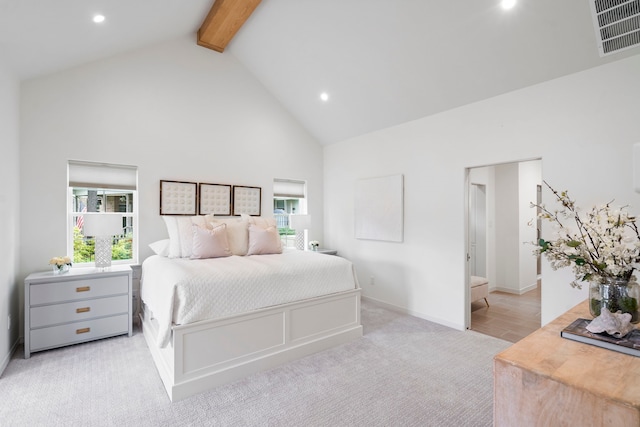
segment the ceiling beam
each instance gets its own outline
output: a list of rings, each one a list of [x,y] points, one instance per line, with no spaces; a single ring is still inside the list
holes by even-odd
[[[197,33],[197,45],[205,47],[222,53],[229,42],[259,4],[262,0],[216,0]]]

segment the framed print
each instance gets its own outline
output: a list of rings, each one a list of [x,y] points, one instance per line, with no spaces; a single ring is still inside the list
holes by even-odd
[[[403,242],[403,188],[403,174],[390,176],[357,180],[355,188],[354,215],[355,219],[355,238],[360,239],[377,240],[395,242]]]
[[[247,214],[253,216],[261,216],[261,187],[233,186],[233,215]]]
[[[197,183],[193,182],[184,182],[160,180],[160,215],[196,215],[197,203]]]
[[[217,184],[199,183],[199,214],[204,215],[211,214],[225,216],[231,216],[231,201],[232,185]]]

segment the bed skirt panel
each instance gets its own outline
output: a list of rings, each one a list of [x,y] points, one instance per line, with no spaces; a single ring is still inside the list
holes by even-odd
[[[218,386],[279,365],[362,337],[362,328],[360,320],[360,288],[334,294],[257,310],[247,313],[185,325],[173,326],[170,344],[163,348],[158,347],[156,340],[158,328],[148,309],[142,313],[143,332],[170,400],[176,401]]]

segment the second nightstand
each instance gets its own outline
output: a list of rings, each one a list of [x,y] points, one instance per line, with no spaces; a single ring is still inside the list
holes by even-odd
[[[319,248],[314,252],[316,252],[329,255],[337,255],[337,250],[323,248]]]

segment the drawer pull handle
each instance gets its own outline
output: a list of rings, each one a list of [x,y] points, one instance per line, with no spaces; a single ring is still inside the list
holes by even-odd
[[[90,332],[90,328],[88,326],[87,328],[83,328],[79,329],[76,330],[76,334],[81,334]]]
[[[90,307],[81,307],[83,308],[78,308],[76,309],[76,313],[83,313],[88,312],[90,311]]]
[[[90,291],[90,286],[84,286],[82,287],[78,287],[76,288],[76,292],[85,292]]]

